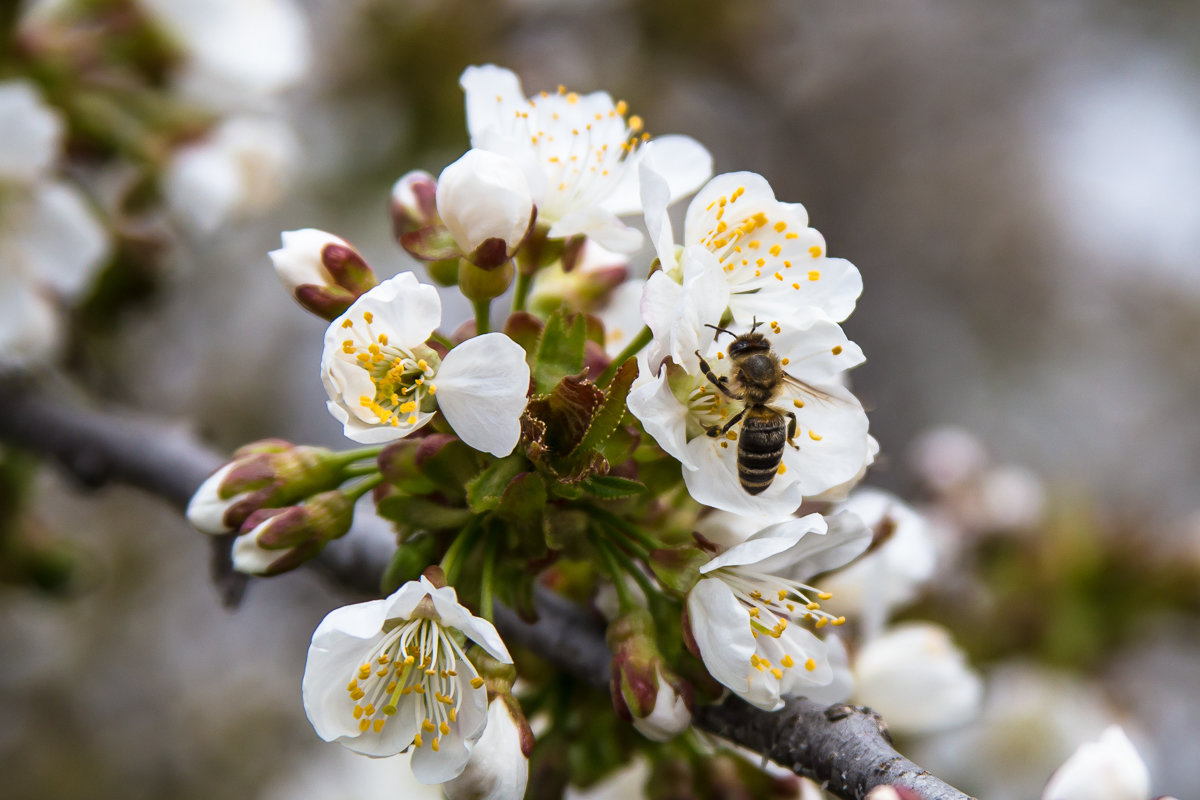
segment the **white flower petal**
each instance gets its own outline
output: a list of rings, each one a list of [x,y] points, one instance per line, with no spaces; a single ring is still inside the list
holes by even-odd
[[[1150,778],[1146,765],[1120,726],[1112,725],[1104,731],[1099,741],[1082,744],[1051,778],[1042,796],[1042,800],[1147,800],[1150,793]]]
[[[24,221],[25,227],[20,236],[27,269],[43,284],[72,299],[84,293],[109,250],[108,235],[88,206],[84,197],[75,187],[63,182],[42,182],[35,187],[29,197],[28,216]]]
[[[695,465],[695,469],[684,470],[683,475],[689,494],[698,502],[704,505],[752,517],[768,522],[793,513],[803,501],[802,488],[793,480],[776,480],[759,495],[750,495],[740,485],[737,471],[735,442],[729,442],[730,447],[720,448],[720,440],[701,435],[688,442],[687,451],[690,462]]]
[[[479,146],[475,138],[499,124],[501,109],[524,101],[524,96],[519,79],[512,71],[489,64],[481,66],[468,66],[459,79],[465,94],[467,124],[473,146]]]
[[[877,489],[865,488],[856,491],[834,510],[849,512],[861,519],[867,527],[875,530],[886,523],[890,528],[890,535],[880,546],[859,560],[825,579],[822,586],[837,597],[840,608],[866,618],[864,622],[870,627],[881,627],[893,609],[912,600],[923,583],[932,577],[937,567],[937,548],[928,524],[921,516],[892,494]]]
[[[825,320],[817,320],[804,327],[781,326],[781,332],[772,339],[772,345],[779,356],[788,360],[785,366],[786,372],[793,377],[814,384],[836,383],[841,374],[865,361],[862,351],[855,343],[849,341],[841,327],[835,323]]]
[[[521,733],[503,701],[494,699],[488,706],[487,716],[488,720],[482,737],[476,742],[465,770],[456,778],[444,784],[443,789],[448,800],[522,800],[528,781],[528,761],[521,749]]]
[[[436,377],[438,406],[457,435],[471,447],[501,457],[509,454],[520,439],[520,418],[526,405],[530,373],[523,349],[503,333],[488,333],[463,342],[448,353]]]
[[[644,162],[639,165],[641,204],[648,235],[664,270],[674,266],[675,258],[675,244],[672,226],[667,210],[671,199],[669,186],[666,179],[651,169]]]
[[[278,91],[296,83],[307,72],[310,56],[307,23],[303,13],[291,0],[210,0],[202,4],[189,0],[139,0],[188,56],[193,82],[239,94],[264,95]]]
[[[856,700],[880,712],[892,728],[903,733],[922,734],[962,724],[979,714],[983,691],[982,680],[968,665],[962,652],[956,648],[948,632],[939,626],[927,623],[910,623],[894,627],[865,645],[858,654],[854,669],[858,680]]]
[[[414,749],[411,762],[413,774],[423,784],[442,784],[459,776],[464,770],[471,756],[473,747],[484,732],[487,721],[487,708],[486,689],[473,689],[469,683],[475,672],[465,663],[460,661],[458,681],[463,700],[459,707],[457,724],[451,727],[449,734],[440,736],[439,749],[435,752],[429,744]]]
[[[582,235],[608,249],[620,253],[630,253],[638,249],[642,243],[642,235],[640,231],[621,222],[618,217],[605,209],[593,206],[576,210],[566,214],[552,224],[548,235],[552,238],[569,238],[576,235]]]
[[[696,469],[696,465],[691,461],[685,437],[687,408],[672,394],[668,380],[668,371],[664,369],[656,376],[647,373],[640,373],[627,398],[628,410],[642,422],[643,428],[666,452],[681,462],[686,470]]]
[[[323,263],[322,254],[326,245],[335,244],[350,248],[349,244],[342,238],[313,227],[281,233],[282,247],[268,253],[277,273],[284,284],[290,291],[304,285],[327,286],[333,284],[334,280]]]
[[[273,563],[288,553],[288,549],[267,549],[260,546],[258,542],[258,536],[261,531],[261,525],[235,538],[232,549],[232,557],[234,569],[247,575],[261,575],[266,573]]]
[[[792,685],[791,680],[785,672],[784,691],[790,695],[801,695],[819,703],[830,704],[846,702],[851,699],[855,688],[855,677],[850,665],[849,655],[844,644],[839,636],[830,633],[823,640],[832,677],[829,682],[822,685]]]
[[[238,500],[239,496],[223,499],[219,493],[220,485],[236,465],[233,461],[221,467],[204,481],[191,498],[187,507],[186,516],[192,527],[204,533],[217,535],[230,532],[230,528],[225,524],[224,517],[229,508]]]
[[[653,709],[649,715],[643,718],[634,717],[632,724],[643,735],[654,741],[665,742],[682,733],[690,727],[692,715],[684,699],[663,676],[661,670],[656,670],[658,688]]]
[[[51,169],[62,148],[63,124],[59,114],[44,102],[35,86],[26,80],[0,81],[0,181],[32,183]]]
[[[505,156],[479,149],[472,149],[443,170],[437,181],[436,202],[439,215],[462,252],[468,256],[490,238],[505,241],[507,253],[511,255],[525,237],[532,216],[534,201],[523,170],[517,162]]]
[[[726,566],[738,566],[759,565],[766,560],[797,547],[807,537],[813,534],[813,541],[825,542],[826,523],[819,514],[811,514],[801,519],[794,518],[763,528],[744,542],[733,547],[709,561],[699,570],[703,574]],[[806,553],[817,552],[813,547],[807,547]],[[776,572],[763,566],[763,572]]]
[[[860,474],[871,457],[871,439],[868,433],[868,420],[857,398],[843,387],[830,383],[817,386],[827,399],[815,398],[810,394],[786,387],[776,405],[783,408],[793,407],[798,423],[796,441],[798,448],[784,447],[783,462],[787,470],[784,476],[796,486],[804,497],[810,497],[847,482]],[[795,407],[796,399],[803,403],[802,407]]]
[[[643,164],[665,181],[668,188],[667,205],[694,192],[713,175],[713,158],[704,146],[690,137],[681,135],[667,135],[652,139],[638,150],[638,170],[629,170],[620,184],[605,201],[605,207],[619,215],[636,213],[643,208],[640,201],[638,187],[641,172],[640,168]]]
[[[0,275],[0,372],[36,365],[53,358],[61,342],[61,325],[58,312],[51,300],[39,292],[18,274]],[[5,258],[4,243],[0,241],[0,259]]]
[[[777,556],[764,559],[758,569],[795,580],[806,581],[813,576],[843,566],[864,553],[872,543],[873,533],[856,516],[848,512],[841,512],[821,521],[820,526],[808,521],[813,515],[798,520],[779,523],[764,530],[761,535],[767,535],[776,529],[784,531],[808,528],[812,531],[804,536],[789,550]],[[827,531],[823,536],[812,534]]]
[[[692,633],[706,668],[716,680],[739,694],[746,691],[751,656],[755,653],[755,641],[752,637],[747,615],[730,589],[719,578],[702,578],[687,595],[688,617]],[[779,705],[774,704],[766,710],[772,710]]]

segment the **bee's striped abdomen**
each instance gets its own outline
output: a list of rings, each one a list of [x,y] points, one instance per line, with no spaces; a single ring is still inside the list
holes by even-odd
[[[761,493],[772,483],[781,462],[786,441],[786,424],[784,416],[768,408],[751,408],[743,421],[738,441],[737,464],[740,484],[747,493],[754,495]]]

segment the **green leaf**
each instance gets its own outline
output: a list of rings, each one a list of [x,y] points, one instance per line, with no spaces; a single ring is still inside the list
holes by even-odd
[[[537,472],[524,472],[511,480],[496,511],[497,517],[502,520],[510,538],[516,540],[511,545],[515,551],[526,558],[542,558],[546,553],[544,516],[547,500],[547,491],[545,479]]]
[[[584,488],[594,496],[605,499],[614,499],[632,497],[647,492],[647,487],[638,481],[611,475],[593,475],[581,484]]]
[[[586,340],[586,324],[582,315],[573,315],[569,321],[564,313],[560,310],[553,313],[547,321],[539,343],[533,367],[536,393],[548,394],[563,378],[580,373],[583,365]]]
[[[526,468],[527,463],[521,454],[514,454],[497,461],[467,481],[466,490],[467,503],[473,512],[482,513],[496,509],[500,504],[506,489],[511,481]]]

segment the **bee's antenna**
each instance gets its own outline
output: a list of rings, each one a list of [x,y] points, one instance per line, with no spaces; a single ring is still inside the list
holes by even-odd
[[[752,325],[750,333],[754,333],[759,326],[764,323],[757,322],[757,318],[756,316],[752,318]]]
[[[736,336],[731,332],[724,328],[714,325],[705,323],[705,327],[709,327],[715,330],[718,333],[713,337],[716,338],[722,333],[725,333],[731,336]]]

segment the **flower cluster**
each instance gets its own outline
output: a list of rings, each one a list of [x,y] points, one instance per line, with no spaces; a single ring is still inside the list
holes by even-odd
[[[587,781],[617,767],[623,754],[688,730],[695,707],[731,691],[770,712],[797,696],[870,694],[870,659],[862,648],[853,671],[846,642],[829,634],[848,621],[832,609],[829,587],[841,580],[853,600],[854,577],[891,550],[878,520],[852,502],[836,509],[878,451],[861,405],[845,385],[845,373],[864,358],[838,325],[854,308],[862,280],[849,262],[830,257],[801,205],[778,201],[764,178],[744,172],[713,176],[708,151],[687,136],[650,137],[644,120],[604,92],[580,95],[563,87],[527,96],[511,71],[483,65],[462,74],[471,148],[437,175],[412,171],[395,182],[390,200],[392,230],[401,248],[423,263],[434,286],[408,271],[380,281],[361,253],[340,236],[311,228],[286,232],[270,259],[294,300],[327,323],[320,373],[332,415],[348,438],[366,446],[340,453],[267,441],[245,449],[201,488],[188,512],[194,525],[211,533],[235,533],[235,566],[247,572],[270,575],[296,566],[348,531],[355,501],[370,490],[376,511],[394,525],[399,543],[382,583],[388,598],[334,610],[314,633],[304,680],[304,706],[320,737],[374,757],[410,752],[413,775],[455,797],[520,798],[531,772]],[[550,589],[578,599],[592,597],[608,620],[612,715],[575,714],[545,668],[523,669],[519,701],[513,660],[491,622],[498,602],[532,615],[534,593]],[[474,320],[444,327],[441,293],[454,289],[472,303]],[[549,729],[579,735],[535,745],[522,705],[548,718]],[[666,212],[670,203],[697,189],[678,244]],[[641,217],[657,258],[638,270],[636,215]],[[601,735],[624,741],[619,752],[598,755],[573,749]],[[511,303],[502,321],[492,319],[500,298]],[[798,514],[803,502],[828,513]],[[908,598],[902,574],[893,595]],[[830,573],[854,561],[845,578]]]

